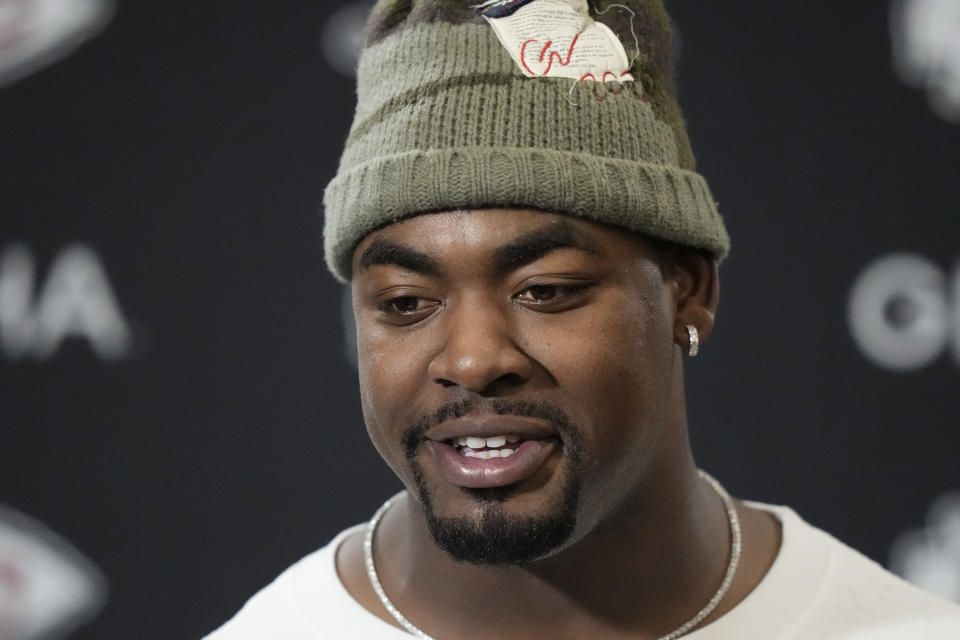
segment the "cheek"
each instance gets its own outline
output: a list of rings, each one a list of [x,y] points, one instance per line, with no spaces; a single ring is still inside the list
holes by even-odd
[[[585,469],[591,469],[604,478],[603,484],[616,483],[617,478],[640,465],[656,451],[657,442],[667,426],[670,403],[674,352],[672,322],[667,298],[661,288],[653,286],[645,297],[616,289],[594,306],[585,308],[575,322],[568,322],[558,317],[556,323],[544,325],[540,330],[542,340],[537,356],[556,381],[583,432],[586,443]]]
[[[615,395],[620,403],[636,395],[655,394],[667,385],[673,352],[672,321],[659,290],[648,296],[628,295],[620,291],[612,291],[596,304],[588,306],[571,314],[544,319],[533,317],[525,333],[524,349],[544,366],[563,388],[573,391],[582,390],[581,396],[588,392],[607,399]]]
[[[388,331],[375,323],[358,318],[357,331],[358,374],[361,387],[369,390],[378,400],[382,399],[387,402],[392,395],[403,395],[405,389],[414,387],[422,382],[427,363],[429,350],[424,331]]]
[[[392,381],[395,376],[395,370],[389,365],[396,360],[388,348],[388,344],[369,320],[359,313],[356,317],[357,327],[357,364],[362,411],[367,430],[372,442],[382,457],[392,466],[395,455],[390,450],[391,440],[388,427],[392,422],[392,402],[391,391],[396,388]]]
[[[369,436],[380,454],[396,473],[404,455],[400,438],[410,416],[411,399],[417,396],[417,389],[421,384],[425,367],[422,362],[425,353],[424,344],[414,336],[388,332],[376,324],[364,318],[362,314],[357,316],[358,356],[358,372],[362,410]]]

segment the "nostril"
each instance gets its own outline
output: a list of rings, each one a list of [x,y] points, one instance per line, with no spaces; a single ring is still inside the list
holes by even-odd
[[[523,378],[519,374],[515,373],[508,373],[501,376],[496,381],[505,385],[517,385],[523,383]]]

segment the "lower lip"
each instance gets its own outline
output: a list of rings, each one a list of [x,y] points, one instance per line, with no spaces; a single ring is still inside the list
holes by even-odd
[[[533,475],[546,461],[559,446],[559,441],[554,438],[544,440],[525,440],[509,457],[485,459],[462,456],[456,448],[442,442],[428,441],[428,449],[436,461],[440,475],[453,484],[466,488],[491,488],[515,484]]]

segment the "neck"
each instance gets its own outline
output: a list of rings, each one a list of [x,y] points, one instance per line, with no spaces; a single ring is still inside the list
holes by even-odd
[[[377,553],[377,567],[388,594],[408,619],[437,637],[472,637],[482,630],[485,637],[519,637],[518,628],[532,637],[657,637],[674,629],[698,612],[716,591],[728,563],[730,543],[727,520],[720,498],[698,476],[687,447],[682,460],[672,460],[651,471],[618,514],[602,523],[577,525],[587,533],[575,533],[569,545],[546,558],[521,566],[491,567],[456,562],[436,547],[427,529],[423,513],[415,499],[407,495],[386,514],[377,533],[377,548],[393,550],[391,554]]]

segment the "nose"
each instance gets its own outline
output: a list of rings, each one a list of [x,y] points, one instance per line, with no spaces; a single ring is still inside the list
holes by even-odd
[[[495,304],[463,301],[446,309],[444,321],[445,340],[442,348],[430,362],[428,373],[435,382],[445,386],[457,386],[484,395],[500,394],[503,389],[518,385],[530,379],[535,366],[531,359],[519,346],[514,335],[515,323],[511,321],[509,309],[498,309]]]

